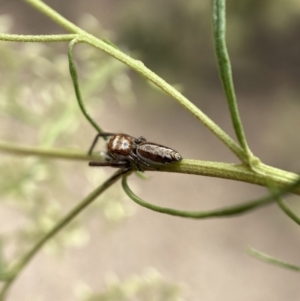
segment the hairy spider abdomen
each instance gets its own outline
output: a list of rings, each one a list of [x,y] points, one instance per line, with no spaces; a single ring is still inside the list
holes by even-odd
[[[178,162],[182,160],[182,158],[180,154],[176,151],[175,150],[165,146],[154,143],[146,142],[142,142],[144,143],[139,144],[136,151],[138,156],[144,161],[151,164],[158,164],[156,165],[165,164],[170,164]]]

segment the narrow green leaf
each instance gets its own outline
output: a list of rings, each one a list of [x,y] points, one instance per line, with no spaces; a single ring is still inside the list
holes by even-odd
[[[157,206],[146,202],[136,195],[133,192],[129,187],[127,182],[127,178],[125,176],[122,181],[123,188],[128,196],[135,202],[140,205],[153,211],[154,211],[170,215],[188,218],[199,219],[209,218],[216,217],[223,217],[237,215],[245,212],[260,206],[265,205],[273,201],[270,199],[264,199],[246,203],[234,206],[208,211],[187,211]]]
[[[242,123],[240,116],[235,93],[232,75],[232,71],[231,64],[226,44],[226,0],[213,0],[213,7],[212,11],[213,19],[213,30],[214,38],[215,50],[220,77],[227,99],[232,120],[235,131],[240,144],[248,156],[248,160],[252,155],[247,143]]]
[[[247,251],[248,254],[260,260],[277,266],[292,270],[298,272],[300,272],[300,266],[288,263],[276,258],[252,248],[248,248]]]
[[[278,197],[277,202],[280,207],[293,221],[299,225],[300,225],[300,218],[290,206],[285,202],[281,199],[279,198]]]
[[[96,130],[97,132],[102,133],[102,130],[92,118],[88,113],[83,103],[81,94],[78,81],[78,75],[75,62],[73,56],[73,48],[76,43],[78,43],[79,42],[75,39],[69,43],[68,51],[69,67],[70,73],[72,80],[78,104],[83,114],[86,118]]]
[[[189,218],[198,219],[202,219],[216,217],[225,217],[238,215],[262,206],[266,205],[275,201],[277,197],[287,193],[292,190],[296,187],[300,185],[300,178],[295,182],[284,189],[271,194],[263,198],[251,201],[246,202],[242,204],[217,209],[209,211],[189,211],[179,210],[171,208],[162,207],[155,205],[146,202],[136,195],[134,193],[129,187],[127,181],[127,176],[124,176],[122,180],[122,185],[124,190],[129,197],[135,202],[140,205],[153,211],[159,212],[165,214],[182,217]]]

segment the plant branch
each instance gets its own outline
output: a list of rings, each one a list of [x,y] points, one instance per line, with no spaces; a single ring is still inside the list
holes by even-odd
[[[249,163],[242,148],[225,132],[198,108],[179,92],[149,69],[140,61],[133,59],[107,43],[98,39],[97,38],[81,29],[67,20],[41,1],[37,0],[23,0],[31,5],[63,27],[71,32],[79,34],[77,41],[87,43],[101,50],[111,56],[122,62],[137,72],[172,97],[191,113],[199,120],[210,130],[244,163]]]
[[[63,17],[58,13],[46,4],[43,2],[39,0],[23,0],[26,2],[37,9],[39,11],[46,15],[56,23],[70,32],[79,34],[83,33],[87,33],[79,27],[74,24]]]
[[[73,34],[69,34],[51,35],[26,35],[6,34],[1,34],[0,32],[0,41],[22,42],[55,42],[70,41],[74,39],[78,35]]]
[[[11,278],[4,284],[2,290],[0,294],[0,301],[4,300],[4,298],[9,288],[19,275],[21,272],[34,256],[42,247],[48,241],[67,225],[76,217],[102,193],[119,179],[125,174],[129,171],[124,169],[120,169],[115,173],[107,180],[84,199],[75,207],[60,221],[54,226],[54,228],[44,235],[36,244],[20,261],[13,270]]]
[[[92,156],[88,156],[87,153],[83,153],[82,151],[68,150],[50,148],[30,147],[26,145],[22,145],[9,143],[2,141],[0,141],[0,151],[5,152],[9,154],[27,156],[35,156],[47,158],[52,159],[62,159],[67,160],[86,161],[98,159],[99,157]]]
[[[162,166],[156,166],[157,170],[162,171],[200,175],[234,180],[246,182],[263,186],[268,187],[271,182],[276,183],[277,187],[283,188],[291,184],[299,179],[299,175],[274,168],[270,168],[268,174],[262,173],[258,173],[251,170],[247,167],[243,165],[218,162],[201,161],[199,160],[185,159],[179,163],[170,165]],[[297,194],[300,194],[300,187],[295,187],[292,191]]]
[[[231,117],[236,134],[237,138],[245,152],[248,156],[249,161],[249,165],[251,165],[251,160],[252,154],[247,144],[247,143],[244,131],[239,112],[233,82],[231,65],[229,55],[227,50],[226,41],[226,5],[225,0],[213,0],[213,27],[215,50],[221,81],[227,98],[229,109],[230,109]]]
[[[300,177],[296,174],[273,168],[269,170],[267,175],[263,175],[252,171],[243,165],[218,162],[212,162],[188,159],[184,159],[180,163],[162,166],[156,166],[157,171],[166,172],[172,172],[198,175],[214,177],[239,181],[245,182],[262,186],[268,187],[271,180],[280,188],[288,186]],[[0,151],[12,154],[26,156],[36,156],[55,159],[60,159],[82,161],[99,161],[104,160],[99,156],[90,156],[85,153],[79,151],[48,148],[31,147],[0,141]],[[293,189],[293,193],[300,195],[300,188]]]

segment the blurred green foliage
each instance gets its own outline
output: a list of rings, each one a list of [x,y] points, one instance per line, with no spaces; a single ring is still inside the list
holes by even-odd
[[[18,44],[1,42],[0,47],[0,82],[0,139],[17,143],[44,147],[51,146],[59,146],[59,148],[78,148],[84,151],[88,149],[89,145],[82,146],[82,138],[88,132],[93,140],[94,131],[82,116],[77,103],[69,74],[66,44]],[[0,194],[2,225],[0,232],[0,238],[5,257],[16,259],[45,233],[64,215],[67,210],[107,178],[106,171],[101,169],[91,176],[86,165],[43,159],[35,157],[16,157],[1,153]],[[131,88],[131,83],[126,73],[126,68],[121,64],[90,47],[79,47],[75,50],[76,60],[79,67],[81,86],[85,100],[90,108],[102,101],[98,96],[108,92],[128,104],[135,100]],[[120,188],[110,190],[97,202],[88,209],[84,219],[100,216],[108,225],[118,223],[132,213],[131,209],[124,205]],[[89,238],[86,226],[77,219],[47,245],[48,250],[59,253],[65,245],[83,245]],[[100,25],[93,17],[86,14],[79,23],[91,32],[102,33]],[[0,16],[0,32],[9,32],[13,20],[8,16]],[[17,225],[11,225],[9,215],[13,220],[18,220]]]
[[[69,75],[66,51],[66,45],[25,44],[1,43],[0,48],[0,119],[0,139],[27,144],[78,148],[82,149],[81,139],[90,128],[82,116],[77,104]],[[79,200],[108,176],[102,169],[91,177],[86,168],[78,169],[79,165],[75,165],[36,158],[17,158],[1,154],[0,169],[1,219],[7,223],[4,228],[3,221],[0,231],[0,274],[7,269],[7,261],[16,259],[54,225],[75,202]],[[147,48],[147,57],[143,57],[143,61],[152,68],[164,72],[163,77],[180,80],[185,85],[194,85],[198,88],[201,83],[212,85],[218,79],[214,60],[209,19],[210,2],[168,0],[151,7],[151,1],[145,2],[143,8],[138,1],[122,10],[123,17],[128,19],[127,25],[120,28],[124,40],[132,42],[132,47],[142,52]],[[283,1],[253,1],[247,0],[240,2],[228,2],[228,39],[232,56],[238,58],[240,51],[244,51],[246,63],[233,65],[239,70],[239,66],[250,66],[255,60],[254,68],[243,68],[245,82],[249,83],[249,79],[264,68],[268,75],[284,63],[296,73],[299,57],[296,47],[294,55],[282,55],[287,50],[279,45],[277,37],[285,36],[286,44],[294,42],[299,35],[300,2],[295,0]],[[76,61],[79,67],[80,84],[84,99],[90,108],[101,100],[98,96],[110,91],[124,105],[130,105],[135,101],[130,80],[123,65],[87,46],[79,45],[75,51]],[[104,292],[97,294],[87,290],[81,295],[81,300],[89,301],[104,300],[175,300],[180,300],[181,287],[167,282],[157,272],[151,271],[141,276],[135,276],[123,282],[115,278],[109,282]],[[100,216],[108,225],[120,222],[133,212],[125,205],[119,189],[115,188],[108,191],[103,198],[88,209],[84,216],[86,220]],[[85,224],[77,219],[47,245],[48,250],[57,253],[67,246],[79,246],[87,242],[89,237]],[[100,24],[91,16],[85,16],[79,25],[96,35],[110,37],[110,33],[103,34]],[[1,16],[0,21],[0,32],[8,32],[13,21],[7,16]],[[17,225],[10,225],[9,220],[18,221]],[[140,14],[141,9],[148,14]]]
[[[144,1],[132,0],[129,5],[123,5],[120,20],[122,26],[118,29],[120,41],[125,41],[129,47],[140,55],[145,64],[171,82],[180,83],[186,87],[186,91],[192,95],[200,91],[214,91],[221,88],[216,67],[212,38],[211,1],[202,1],[196,0],[186,1],[176,0],[154,1]],[[300,45],[294,42],[300,39],[300,2],[296,0],[283,1],[279,0],[246,0],[242,1],[227,1],[227,40],[235,78],[235,83],[241,92],[250,93],[267,93],[281,87],[280,83],[289,85],[290,90],[298,87],[300,56],[299,58]]]
[[[148,269],[140,276],[136,275],[132,276],[123,282],[120,281],[116,275],[110,275],[106,282],[106,287],[102,293],[93,293],[89,288],[82,286],[78,290],[79,299],[83,301],[183,301],[181,294],[183,287],[182,285],[174,284],[167,282],[155,269]]]
[[[26,44],[0,43],[0,82],[0,139],[27,145],[37,145],[43,147],[54,146],[87,150],[89,145],[82,147],[81,138],[88,132],[95,132],[83,117],[78,107],[69,73],[67,54],[67,45],[47,44]],[[17,260],[45,234],[53,227],[66,211],[108,177],[105,170],[99,169],[97,173],[88,173],[88,167],[82,167],[82,163],[59,162],[35,157],[16,157],[1,153],[0,172],[0,218],[1,222],[0,237],[0,279],[4,280],[11,264]],[[131,86],[131,81],[123,65],[90,47],[78,45],[75,51],[76,62],[79,67],[80,85],[87,107],[99,106],[102,101],[98,96],[108,93],[118,100],[124,107],[132,105],[135,99]],[[124,203],[120,187],[116,186],[89,207],[80,219],[76,219],[52,240],[46,244],[46,249],[52,253],[59,254],[68,246],[82,246],[89,240],[88,222],[93,218],[97,218],[108,229],[120,223],[133,213],[133,209]],[[167,283],[156,271],[152,270],[143,275],[131,277],[122,284],[116,278],[108,283],[106,291],[100,294],[96,294],[90,290],[81,291],[79,300],[167,300],[179,301],[180,290],[178,285]],[[107,32],[103,34],[100,24],[91,15],[85,15],[79,25],[97,35],[111,36]],[[8,33],[12,23],[10,16],[0,16],[0,32]]]

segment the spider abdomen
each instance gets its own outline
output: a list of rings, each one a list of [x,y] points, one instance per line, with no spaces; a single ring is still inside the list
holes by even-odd
[[[146,162],[152,164],[160,165],[169,164],[175,163],[181,161],[182,159],[181,155],[176,151],[175,150],[165,146],[154,143],[147,142],[143,142],[137,146],[136,152],[138,156],[141,159]]]

